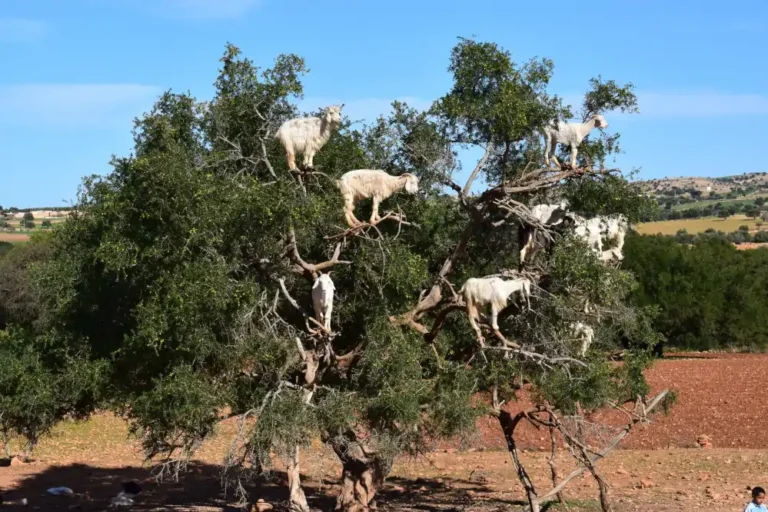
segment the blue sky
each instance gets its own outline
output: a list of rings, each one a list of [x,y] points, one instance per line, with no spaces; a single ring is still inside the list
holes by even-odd
[[[161,90],[190,91],[200,99],[209,99],[225,42],[233,42],[260,65],[269,66],[276,54],[293,52],[305,57],[311,72],[305,79],[304,109],[342,101],[352,119],[371,118],[387,110],[392,99],[406,99],[421,107],[449,90],[448,57],[457,35],[495,41],[512,52],[518,62],[537,56],[554,59],[556,72],[550,91],[570,98],[579,97],[594,75],[636,84],[642,114],[636,116],[608,115],[609,129],[621,132],[625,152],[616,161],[625,171],[638,166],[642,178],[687,175],[717,175],[768,170],[760,159],[766,142],[768,114],[768,69],[763,54],[768,45],[768,2],[762,0],[719,2],[707,0],[593,0],[589,2],[494,0],[391,0],[384,2],[347,0],[1,0],[0,15],[0,206],[58,206],[75,198],[82,175],[108,172],[110,156],[131,151],[131,119],[148,109]]]

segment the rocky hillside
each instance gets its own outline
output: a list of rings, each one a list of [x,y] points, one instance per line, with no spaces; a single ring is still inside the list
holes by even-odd
[[[737,175],[713,178],[697,177],[680,177],[649,180],[641,182],[646,190],[658,198],[666,196],[681,197],[699,197],[706,198],[713,194],[723,197],[729,196],[733,198],[754,195],[768,194],[768,172],[757,172]]]

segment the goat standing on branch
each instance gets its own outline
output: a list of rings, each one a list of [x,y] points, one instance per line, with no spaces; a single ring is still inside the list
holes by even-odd
[[[345,218],[349,226],[353,228],[362,224],[354,215],[354,210],[356,202],[362,199],[369,198],[373,199],[372,213],[370,219],[370,224],[374,225],[380,220],[378,209],[381,202],[398,191],[403,190],[410,194],[416,194],[418,190],[418,177],[409,173],[405,173],[399,176],[393,176],[382,170],[375,170],[364,169],[350,171],[344,174],[336,183],[344,199],[344,208]]]
[[[491,326],[495,333],[499,333],[498,318],[498,313],[506,307],[510,296],[514,293],[519,293],[525,298],[528,308],[530,308],[530,291],[532,283],[528,278],[522,277],[516,279],[506,280],[497,277],[468,279],[459,291],[463,298],[466,305],[470,324],[477,334],[479,340],[484,340],[477,322],[479,318],[478,308],[491,304]]]
[[[571,218],[574,220],[575,224],[574,234],[585,242],[592,251],[599,257],[603,255],[602,244],[602,235],[604,231],[604,224],[601,218],[597,217],[586,219],[576,214],[570,214]]]
[[[324,109],[321,117],[312,117],[292,119],[283,123],[277,131],[275,137],[285,148],[288,166],[290,171],[298,171],[296,164],[296,153],[303,153],[303,165],[305,169],[313,169],[313,159],[315,155],[329,140],[333,132],[337,130],[341,121],[341,110],[344,104],[329,106]]]
[[[583,140],[593,128],[604,129],[609,125],[603,116],[598,114],[591,117],[585,123],[569,123],[559,122],[550,124],[543,129],[543,133],[545,141],[545,165],[550,167],[550,162],[554,161],[557,166],[561,166],[555,155],[556,149],[558,143],[571,146],[571,158],[570,165],[572,169],[576,169],[576,160],[579,146]]]
[[[561,224],[566,217],[568,202],[565,199],[558,204],[544,204],[536,205],[530,209],[534,218],[542,225],[546,227],[552,227]],[[538,248],[536,242],[536,238],[538,230],[535,226],[525,224],[520,227],[519,233],[520,235],[520,264],[524,263],[527,254],[530,252],[532,258],[534,253]]]
[[[620,253],[623,249],[624,241],[628,227],[628,221],[626,216],[620,214],[618,215],[613,215],[602,218],[605,226],[605,235],[608,240],[616,239],[616,248]]]
[[[312,288],[312,294],[313,306],[316,320],[323,325],[324,329],[329,333],[331,332],[331,316],[332,312],[335,287],[329,273],[321,273],[315,281]]]

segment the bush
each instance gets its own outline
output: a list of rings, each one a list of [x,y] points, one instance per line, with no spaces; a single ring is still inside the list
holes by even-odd
[[[44,228],[51,228],[52,226],[52,224],[50,220],[46,219],[42,221],[41,226]]]
[[[701,236],[690,246],[680,245],[673,236],[648,236],[633,234],[626,239],[624,267],[633,272],[640,283],[633,295],[637,306],[660,305],[660,312],[653,325],[666,337],[668,346],[685,349],[704,350],[722,348],[763,348],[768,346],[768,315],[762,314],[768,307],[768,251],[762,250],[739,251],[726,240],[716,234]],[[754,237],[755,242],[768,242],[768,232],[759,232]],[[747,234],[740,231],[728,236],[737,239]]]
[[[28,221],[33,221],[34,219],[34,217],[32,213],[30,212],[26,212],[23,217],[23,220]]]

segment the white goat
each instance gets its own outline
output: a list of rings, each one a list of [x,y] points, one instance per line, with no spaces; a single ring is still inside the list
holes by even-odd
[[[628,227],[628,219],[623,215],[619,214],[605,217],[603,217],[605,228],[605,235],[608,240],[617,239],[616,247],[620,253],[623,248],[626,234]]]
[[[568,204],[567,200],[563,200],[558,204],[541,204],[533,206],[531,209],[532,216],[541,224],[547,227],[551,227],[561,224],[566,216]],[[520,237],[519,241],[520,247],[520,263],[522,264],[525,260],[527,253],[531,251],[531,257],[533,257],[534,249],[536,249],[535,242],[537,231],[536,227],[528,225],[520,226]]]
[[[576,236],[582,239],[597,256],[602,256],[602,235],[605,230],[603,218],[597,217],[586,219],[576,214],[571,214],[570,217],[574,220],[575,226],[574,232]]]
[[[364,169],[350,171],[342,175],[340,179],[336,181],[337,186],[341,192],[344,199],[345,218],[350,227],[356,227],[362,223],[353,215],[356,202],[365,198],[373,198],[372,212],[369,223],[374,224],[380,220],[378,209],[381,202],[403,188],[408,194],[416,194],[418,190],[418,178],[410,173],[405,173],[399,176],[393,176],[382,170],[375,170]]]
[[[569,327],[572,331],[574,336],[581,338],[582,342],[580,353],[581,358],[585,356],[594,338],[594,332],[593,328],[581,322],[570,323]]]
[[[608,263],[614,261],[621,261],[624,257],[622,251],[615,247],[604,251],[600,255],[600,260],[605,263]]]
[[[341,121],[341,110],[344,104],[329,106],[324,109],[321,117],[312,117],[291,119],[283,123],[275,134],[275,138],[280,141],[285,150],[289,169],[293,171],[298,170],[295,159],[297,153],[303,153],[303,164],[305,168],[312,168],[314,156],[328,141],[334,131],[338,129]]]
[[[313,306],[316,320],[323,325],[326,331],[331,332],[331,317],[333,305],[333,300],[335,287],[329,273],[321,273],[314,283],[312,289],[312,294]]]
[[[528,278],[522,277],[510,280],[504,280],[498,277],[489,277],[485,278],[469,278],[458,292],[462,295],[466,304],[469,321],[479,338],[483,338],[480,330],[476,322],[479,318],[478,308],[491,304],[491,326],[497,332],[499,331],[498,322],[498,313],[506,307],[510,296],[514,293],[520,293],[526,300],[526,304],[530,309],[530,291],[532,283]]]
[[[560,164],[555,155],[558,143],[571,146],[571,167],[576,169],[576,160],[578,152],[578,148],[580,144],[593,128],[598,128],[602,129],[606,128],[608,124],[604,117],[598,114],[591,117],[584,123],[567,123],[563,122],[551,123],[543,129],[543,133],[545,141],[545,165],[549,166],[552,159],[558,167]]]

